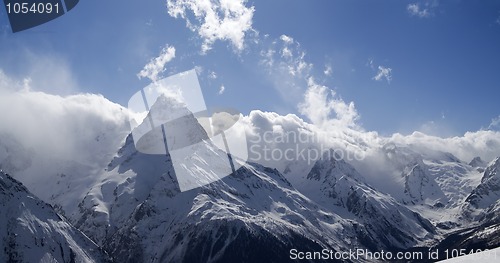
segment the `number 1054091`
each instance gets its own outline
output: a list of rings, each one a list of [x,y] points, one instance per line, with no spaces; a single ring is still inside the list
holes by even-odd
[[[8,15],[9,14],[44,14],[59,13],[60,9],[59,8],[59,3],[51,4],[53,3],[35,3],[17,2],[15,3],[8,3],[5,5],[7,10]]]

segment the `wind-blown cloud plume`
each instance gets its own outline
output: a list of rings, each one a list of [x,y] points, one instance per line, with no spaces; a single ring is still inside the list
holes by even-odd
[[[489,130],[500,130],[500,116],[497,117],[492,119],[491,122],[488,127]]]
[[[163,48],[158,57],[152,59],[149,63],[145,65],[143,69],[139,72],[138,77],[141,78],[148,78],[154,82],[158,80],[159,74],[165,70],[165,65],[169,62],[175,58],[176,48],[168,45],[164,48]]]
[[[273,82],[273,86],[278,92],[283,100],[290,104],[296,104],[300,102],[307,87],[308,78],[311,76],[311,71],[314,65],[306,60],[306,52],[301,48],[300,43],[295,40],[291,37],[286,35],[281,35],[279,39],[269,39],[267,35],[262,41],[263,47],[260,53],[260,59],[259,63],[267,73],[271,82]]]
[[[0,112],[14,114],[0,114],[0,134],[10,134],[25,147],[35,151],[36,156],[68,160],[84,163],[93,166],[105,162],[109,162],[109,159],[120,146],[130,129],[128,123],[128,117],[131,113],[125,108],[108,100],[101,95],[89,94],[81,94],[66,96],[53,95],[42,92],[32,91],[30,85],[35,85],[22,80],[18,81],[7,77],[0,69]]]

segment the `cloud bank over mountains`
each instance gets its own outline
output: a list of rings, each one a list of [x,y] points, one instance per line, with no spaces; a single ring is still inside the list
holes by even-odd
[[[407,135],[396,133],[385,138],[374,131],[365,131],[361,125],[357,123],[359,116],[352,102],[348,103],[334,97],[334,93],[327,88],[316,83],[311,78],[304,100],[299,106],[301,113],[311,121],[307,121],[296,115],[290,114],[284,116],[271,112],[253,111],[242,119],[241,129],[245,131],[248,139],[250,151],[255,150],[250,155],[252,161],[260,161],[264,164],[272,166],[273,160],[258,160],[254,154],[262,150],[264,146],[283,150],[290,149],[296,150],[314,148],[326,150],[332,148],[365,156],[376,155],[379,149],[389,143],[407,146],[423,151],[440,151],[452,153],[466,163],[477,155],[489,162],[500,153],[500,132],[493,130],[480,130],[466,133],[462,136],[448,137],[439,137],[417,132]],[[0,124],[0,134],[10,134],[26,148],[31,149],[42,157],[52,156],[59,159],[66,159],[89,164],[108,162],[130,132],[130,127],[128,123],[129,116],[136,114],[121,106],[108,100],[101,95],[91,94],[81,94],[66,96],[54,95],[32,90],[31,85],[36,86],[36,83],[28,83],[22,80],[13,80],[0,71]],[[263,146],[251,148],[253,144]],[[281,135],[281,140],[276,139]]]
[[[281,134],[305,134],[306,141],[301,143],[300,148],[312,148],[331,147],[368,156],[375,154],[384,144],[392,143],[411,146],[423,151],[427,150],[449,152],[467,162],[477,155],[489,162],[500,153],[500,133],[497,128],[499,119],[493,119],[487,130],[483,129],[467,132],[461,136],[447,137],[432,136],[418,131],[408,134],[395,133],[388,136],[381,136],[375,131],[366,131],[360,122],[361,117],[353,101],[344,101],[336,91],[322,84],[322,78],[332,76],[331,66],[316,75],[315,65],[308,60],[307,54],[298,41],[292,37],[284,34],[276,38],[266,35],[260,36],[252,26],[255,9],[246,0],[232,1],[227,0],[215,1],[167,0],[169,16],[185,19],[188,28],[197,34],[202,41],[201,48],[202,53],[208,52],[216,41],[227,41],[238,54],[247,48],[252,52],[245,57],[255,57],[255,67],[267,73],[274,87],[285,101],[293,105],[302,116],[290,114],[284,116],[271,112],[253,111],[243,118],[245,127],[239,127],[246,132],[250,142],[254,142],[265,133],[275,139]],[[105,162],[106,157],[115,152],[130,131],[130,127],[127,121],[132,114],[135,120],[139,115],[97,94],[79,94],[67,96],[54,95],[39,91],[38,86],[48,83],[41,78],[16,79],[7,75],[0,70],[0,123],[0,133],[12,134],[24,145],[40,153],[49,153],[60,158],[66,158],[84,162]],[[175,47],[166,44],[157,57],[152,59],[138,75],[156,81],[168,63],[177,56]],[[288,149],[299,143],[293,140],[268,142],[260,140],[259,144],[277,148]],[[379,66],[377,75],[372,79],[392,81],[391,68]],[[101,154],[95,155],[95,150],[85,151],[91,147],[98,148]],[[217,93],[223,94],[226,88],[223,84]],[[74,86],[72,79],[61,84]],[[218,74],[212,71],[211,78],[216,79]],[[253,32],[254,41],[247,41]],[[410,12],[416,11],[414,7],[408,7]],[[72,76],[68,68],[65,75]],[[67,87],[54,87],[54,91]],[[108,140],[102,140],[102,136],[107,136]],[[374,69],[372,59],[369,64]]]
[[[80,94],[65,96],[54,95],[32,89],[37,84],[24,80],[15,80],[6,76],[0,69],[0,121],[0,134],[9,134],[13,136],[27,148],[32,149],[37,155],[59,159],[64,159],[91,164],[99,164],[109,161],[110,155],[116,151],[129,131],[128,116],[132,113],[127,109],[106,99],[102,95],[94,94]],[[94,148],[99,150],[96,156]]]

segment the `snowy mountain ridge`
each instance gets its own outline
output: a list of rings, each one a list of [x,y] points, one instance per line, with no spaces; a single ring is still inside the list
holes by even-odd
[[[32,195],[22,184],[0,170],[0,203],[1,207],[0,214],[0,245],[4,252],[0,256],[0,261],[5,262],[110,262],[109,256],[98,246],[70,224],[64,218],[57,214],[51,206]]]
[[[410,145],[386,143],[377,148],[363,160],[346,160],[335,153],[339,148],[332,147],[320,158],[308,165],[306,160],[276,160],[274,168],[251,162],[238,162],[240,168],[230,175],[203,186],[181,192],[179,174],[168,154],[149,154],[138,150],[132,134],[123,139],[104,132],[103,140],[114,139],[105,149],[122,139],[122,146],[113,154],[105,153],[111,160],[102,167],[89,165],[85,162],[74,162],[30,155],[30,150],[6,135],[0,145],[0,163],[5,169],[11,169],[16,177],[67,216],[71,223],[119,262],[233,262],[243,256],[247,262],[260,261],[287,262],[290,248],[317,251],[325,248],[337,251],[344,251],[354,247],[376,251],[382,250],[403,251],[416,247],[447,246],[455,244],[473,246],[478,237],[472,233],[477,229],[483,229],[484,236],[493,236],[500,231],[498,219],[500,214],[498,167],[498,158],[484,168],[484,172],[446,152],[424,149]],[[168,146],[164,144],[162,134],[144,133],[142,146],[173,150],[192,143],[198,143],[186,157],[192,165],[181,166],[184,172],[194,178],[218,176],[220,169],[227,164],[227,155],[207,139],[207,135],[191,113],[180,119],[174,125],[187,129],[179,129],[166,138]],[[184,110],[181,104],[169,109],[160,109],[160,113]],[[359,141],[343,134],[338,141],[346,140],[351,145]],[[71,250],[63,249],[65,257],[78,249],[71,244]],[[173,104],[160,98],[158,107]],[[109,150],[95,149],[98,154]],[[263,251],[258,255],[249,251]],[[274,144],[277,149],[283,145]]]

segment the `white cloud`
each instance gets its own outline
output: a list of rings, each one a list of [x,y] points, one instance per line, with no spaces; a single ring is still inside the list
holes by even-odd
[[[385,78],[389,85],[392,80],[392,68],[387,67],[380,65],[376,68],[378,68],[378,70],[376,74],[372,79],[378,81],[380,81]],[[374,59],[370,58],[366,64],[365,65],[369,67],[374,71],[375,71],[375,64]]]
[[[306,52],[301,48],[300,43],[289,36],[285,35],[281,35],[279,39],[272,41],[269,48],[265,49],[261,52],[261,65],[266,66],[270,76],[275,79],[275,87],[283,99],[296,104],[300,113],[307,117],[312,123],[321,127],[343,128],[347,127],[357,129],[361,127],[356,123],[360,118],[353,102],[346,103],[327,87],[319,84],[314,79],[312,70],[314,65],[306,60]],[[330,64],[326,64],[323,73],[328,76],[332,74],[332,68]]]
[[[295,176],[301,176],[309,171],[314,162],[321,156],[321,152],[331,148],[338,149],[342,149],[344,153],[351,153],[353,157],[355,151],[363,151],[364,145],[373,144],[372,139],[373,133],[361,133],[357,131],[336,127],[320,128],[316,125],[310,124],[294,114],[289,114],[284,116],[273,112],[264,112],[256,110],[251,112],[248,116],[243,116],[242,120],[249,144],[249,161],[257,162],[267,166],[276,168],[283,172],[288,165],[295,165]],[[266,155],[266,149],[282,153],[287,156],[283,158],[270,157],[269,150]],[[287,178],[293,182],[294,175],[286,174]]]
[[[306,61],[305,58],[306,53],[300,47],[300,43],[294,41],[290,36],[283,35],[279,38],[282,42],[282,46],[280,48],[280,52],[282,61],[281,66],[285,65],[288,71],[291,76],[308,77],[313,64]]]
[[[286,59],[289,58],[293,57],[292,56],[292,51],[286,46],[282,48],[281,51],[282,57]]]
[[[299,111],[311,120],[312,123],[320,127],[340,127],[359,128],[359,125],[356,123],[359,118],[359,116],[353,102],[346,103],[340,98],[335,98],[335,92],[324,86],[318,84],[311,78],[308,79],[308,88],[304,96],[304,101],[299,104]]]
[[[426,0],[424,1],[420,1],[420,3],[417,2],[413,3],[407,5],[407,10],[410,15],[413,16],[421,18],[427,18],[433,16],[435,13],[436,8],[440,5],[438,0]]]
[[[389,137],[381,136],[376,133],[345,127],[341,121],[329,121],[333,117],[328,117],[335,108],[332,104],[331,92],[327,88],[320,86],[314,86],[310,91],[308,100],[322,108],[318,110],[311,107],[304,107],[307,112],[317,117],[313,120],[320,125],[311,124],[292,114],[283,116],[272,112],[253,111],[242,119],[245,126],[250,149],[250,160],[278,169],[283,172],[288,165],[294,165],[299,169],[304,168],[304,172],[308,172],[307,163],[311,159],[294,160],[295,154],[314,149],[326,150],[332,148],[347,154],[357,154],[358,158],[363,156],[367,158],[351,160],[351,164],[357,166],[369,180],[378,181],[380,177],[392,180],[385,169],[390,169],[390,164],[385,162],[386,158],[385,154],[381,149],[388,144],[394,144],[401,147],[408,147],[414,151],[429,155],[434,155],[439,152],[449,152],[465,162],[469,162],[473,157],[480,156],[483,160],[490,161],[500,155],[500,132],[486,131],[468,132],[461,136],[449,137],[442,137],[427,135],[421,132],[415,132],[409,135],[404,135],[397,133]],[[282,153],[288,152],[292,159],[264,159],[266,147]],[[339,102],[340,108],[349,108],[350,104]],[[345,116],[355,116],[354,108],[350,109],[351,114],[345,114]],[[290,176],[285,174],[289,179],[294,180]],[[350,117],[351,120],[356,118]]]
[[[280,38],[284,43],[288,44],[292,44],[294,41],[295,40],[291,37],[283,34],[283,35],[280,36]]]
[[[388,67],[386,67],[379,65],[377,74],[372,78],[377,81],[381,81],[384,77],[389,84],[392,80],[392,69]]]
[[[270,112],[253,111],[247,116],[242,116],[243,128],[247,135],[249,143],[253,143],[267,131],[275,135],[290,132],[297,135],[304,135],[299,144],[290,137],[288,141],[275,141],[270,144],[260,140],[260,148],[250,148],[250,160],[276,167],[282,171],[291,163],[267,161],[255,155],[262,154],[266,145],[272,149],[288,150],[292,157],[303,149],[321,148],[325,150],[331,147],[348,152],[362,152],[373,155],[372,160],[381,159],[379,148],[388,143],[408,146],[421,152],[430,151],[450,152],[465,162],[478,155],[488,162],[500,154],[500,132],[489,130],[468,132],[461,136],[449,137],[430,136],[417,131],[410,135],[395,134],[389,137],[380,136],[375,132],[367,132],[361,129],[357,123],[359,117],[353,102],[346,103],[331,90],[309,78],[307,90],[298,110],[311,120],[311,124],[292,114],[283,116]],[[47,155],[93,165],[106,163],[123,143],[124,138],[130,131],[128,124],[129,111],[121,106],[111,102],[100,95],[84,94],[63,97],[29,90],[30,81],[11,79],[0,70],[0,112],[8,112],[12,114],[0,114],[0,135],[5,133],[12,134],[27,147],[34,149],[36,156],[43,157]],[[500,121],[500,116],[492,120],[491,126],[498,125]]]
[[[375,68],[374,64],[374,60],[373,59],[369,59],[366,65],[370,67],[370,68],[374,70]]]
[[[219,89],[218,94],[221,95],[225,92],[225,86],[223,85],[221,85]]]
[[[49,55],[41,54],[29,54],[28,57],[29,64],[27,73],[31,82],[31,86],[34,90],[48,92],[48,93],[66,95],[73,94],[79,90],[78,84],[76,82],[70,66],[66,59],[54,54]]]
[[[475,132],[466,132],[463,136],[447,137],[444,138],[436,136],[427,135],[420,132],[415,132],[410,135],[402,135],[398,133],[394,134],[389,140],[396,143],[400,143],[406,145],[411,145],[414,147],[421,148],[421,150],[431,150],[449,152],[456,156],[460,159],[467,162],[479,155],[483,160],[490,161],[500,156],[500,132],[496,131],[477,131]]]
[[[492,119],[491,122],[488,127],[489,130],[500,130],[500,115],[497,117]]]
[[[148,78],[154,82],[158,80],[158,75],[165,70],[165,65],[173,59],[175,58],[175,54],[176,50],[173,46],[166,45],[160,53],[158,57],[152,59],[149,63],[145,65],[143,69],[139,72],[138,77],[141,78]]]
[[[332,66],[328,64],[326,65],[325,66],[324,72],[323,70],[324,75],[329,76],[331,76],[333,72]]]
[[[430,16],[430,12],[429,9],[425,8],[421,8],[419,4],[417,3],[412,3],[414,4],[409,4],[407,7],[407,11],[413,16],[417,16],[421,18],[429,17]]]
[[[255,8],[252,6],[246,7],[247,0],[220,0],[216,1],[210,0],[167,0],[167,6],[169,15],[176,18],[180,17],[186,20],[187,27],[198,34],[203,41],[201,49],[203,54],[211,49],[216,40],[229,41],[238,52],[244,49],[245,36],[248,32],[253,30],[252,28],[253,16]],[[188,12],[194,14],[194,21],[189,18]]]
[[[280,51],[281,57],[286,60],[294,59],[293,58],[294,54],[293,53],[293,47],[290,47],[290,45],[294,44],[294,42],[293,38],[286,35],[281,35],[280,38],[283,44]]]
[[[85,187],[100,178],[96,174],[106,167],[123,144],[130,130],[128,122],[130,115],[136,115],[119,105],[109,101],[101,95],[91,94],[81,94],[66,96],[53,95],[38,91],[33,91],[30,85],[37,86],[34,80],[30,82],[25,79],[16,79],[8,77],[0,71],[0,168],[10,172],[31,190],[45,200],[52,202],[56,201],[58,197],[51,196],[51,182],[62,180],[68,182],[68,194],[82,199],[86,192]],[[77,204],[68,204],[67,208],[72,209]],[[79,186],[71,188],[77,180]],[[62,174],[67,175],[64,179],[58,176]],[[63,207],[67,202],[61,198]]]
[[[299,43],[289,36],[281,35],[279,39],[274,40],[266,46],[267,47],[260,52],[260,63],[267,72],[274,84],[274,87],[285,101],[296,104],[300,101],[307,85],[307,80],[310,76],[313,65],[306,60],[306,52],[302,50]]]
[[[8,112],[12,114],[0,114],[0,134],[11,134],[27,148],[31,148],[37,156],[58,158],[64,160],[79,162],[92,166],[98,165],[105,165],[120,146],[129,131],[128,118],[130,112],[125,108],[106,99],[102,95],[88,94],[82,94],[67,96],[52,95],[42,92],[31,91],[29,87],[19,90],[22,85],[30,85],[20,81],[14,80],[8,77],[0,71],[0,112]]]
[[[31,90],[41,91],[53,94],[67,95],[77,93],[79,89],[79,87],[72,72],[70,64],[65,57],[55,53],[35,53],[30,50],[25,50],[16,56],[16,65],[13,65],[11,69],[15,69],[10,73],[16,76],[16,82],[22,83],[25,82],[30,84],[28,85],[11,85],[9,89],[14,89],[13,86],[17,90],[30,87]]]
[[[208,76],[210,79],[217,79],[217,75],[215,71],[211,71]]]
[[[440,120],[432,121],[428,121],[422,124],[417,130],[428,135],[431,135],[441,137],[449,137],[456,134],[456,132],[450,127],[449,127],[445,121],[444,122],[442,116]]]
[[[0,95],[5,94],[7,94],[10,92],[12,92],[20,90],[28,90],[30,89],[30,85],[29,85],[31,81],[29,78],[26,78],[21,81],[16,81],[11,78],[10,78],[4,73],[2,69],[0,69]]]
[[[260,53],[261,58],[260,63],[261,64],[265,65],[268,69],[270,69],[274,66],[275,60],[275,56],[276,50],[275,50],[271,47],[266,50],[262,50]]]
[[[204,72],[205,69],[202,67],[204,66],[196,65],[194,68],[197,74],[200,75]]]

